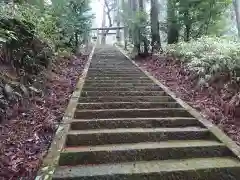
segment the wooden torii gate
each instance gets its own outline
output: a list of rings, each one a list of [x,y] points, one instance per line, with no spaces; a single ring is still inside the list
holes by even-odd
[[[118,27],[107,27],[95,28],[91,28],[91,30],[112,30],[123,29],[126,27],[124,26],[120,26]]]
[[[110,33],[107,31],[112,30],[124,29],[126,27],[124,26],[117,26],[115,27],[107,27],[93,28],[89,29],[92,30],[96,30],[97,32],[97,40],[98,42],[97,43],[99,44],[99,35],[103,35],[102,36],[109,34],[117,34],[115,33]],[[101,33],[98,31],[103,31]],[[117,38],[119,38],[118,36]],[[108,32],[105,32],[106,31]]]

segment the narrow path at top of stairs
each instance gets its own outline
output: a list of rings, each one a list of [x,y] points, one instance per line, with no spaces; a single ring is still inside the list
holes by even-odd
[[[96,48],[87,73],[80,97],[74,114],[74,118],[70,120],[65,142],[64,147],[61,151],[58,163],[53,175],[54,180],[127,180],[240,180],[240,162],[238,157],[217,137],[206,127],[200,121],[194,117],[130,61],[118,50],[114,47],[108,46],[102,46]]]

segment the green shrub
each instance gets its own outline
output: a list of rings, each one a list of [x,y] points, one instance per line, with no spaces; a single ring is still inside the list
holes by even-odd
[[[222,38],[216,37],[203,37],[196,40],[192,40],[189,42],[181,42],[177,44],[169,45],[165,48],[167,53],[175,56],[182,61],[185,62],[190,69],[198,73],[202,78],[207,79],[213,75],[220,72],[233,72],[240,67],[240,43],[236,41],[229,39],[221,37]]]

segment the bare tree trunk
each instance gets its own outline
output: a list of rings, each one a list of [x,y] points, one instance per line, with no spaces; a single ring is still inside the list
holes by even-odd
[[[146,29],[146,27],[140,27],[139,30],[139,39],[140,43],[143,42],[144,44],[144,55],[148,55],[148,41],[146,35],[144,34]],[[139,10],[143,13],[145,13],[145,10],[143,0],[139,0]],[[145,24],[144,19],[141,20],[142,24]]]
[[[117,27],[120,27],[121,23],[120,14],[120,6],[121,8],[120,4],[120,0],[116,0],[117,8]],[[120,33],[120,29],[117,29],[116,34],[117,41],[120,42],[121,40]]]
[[[236,21],[238,31],[238,35],[240,38],[240,17],[239,4],[239,0],[233,0],[233,6],[235,11]]]
[[[75,43],[75,53],[79,47],[78,48],[79,45],[78,32],[76,32],[74,33]]]
[[[121,18],[122,22],[124,25],[125,26],[123,31],[124,35],[124,49],[127,50],[128,42],[128,34],[129,28],[128,30],[127,24],[123,18]],[[123,10],[125,7],[125,1],[124,0],[120,1],[122,2],[121,6]]]
[[[128,8],[129,6],[128,15],[129,17],[133,17],[132,2],[132,0],[128,0]],[[135,43],[133,42],[133,38],[132,34],[133,36],[132,29],[130,28],[128,28],[128,34],[127,32],[129,40],[131,43]]]
[[[139,54],[140,50],[140,46],[139,33],[139,29],[136,25],[135,23],[133,30],[132,28],[132,33],[131,31],[132,35],[133,41],[134,46],[133,53]],[[132,9],[131,7],[133,14],[133,16],[136,16],[137,8],[137,0],[129,0],[131,1],[131,5]]]
[[[105,8],[105,4],[104,2],[103,9],[103,13],[102,11],[103,15],[102,23],[102,27],[103,29],[106,25],[106,13]],[[106,35],[104,30],[102,30],[101,44],[106,44]]]
[[[189,9],[185,10],[184,15],[184,23],[185,27],[184,34],[184,41],[188,42],[190,39],[191,27],[191,23],[189,19],[189,10],[187,10]]]
[[[154,52],[154,50],[159,51],[159,50],[162,51],[160,35],[159,28],[158,8],[158,0],[151,0],[151,33],[152,39],[151,44],[152,48],[152,52]]]
[[[124,49],[127,50],[128,42],[128,28],[126,27],[124,27]]]
[[[178,27],[176,14],[175,9],[176,4],[175,0],[168,0],[167,9],[167,16],[168,20],[167,18],[168,26],[168,35],[167,33],[168,44],[170,44],[177,43],[179,38],[179,29]]]

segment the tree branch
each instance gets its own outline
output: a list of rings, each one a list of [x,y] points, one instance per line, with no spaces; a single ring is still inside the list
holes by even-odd
[[[105,6],[107,9],[106,13],[107,13],[109,23],[109,27],[112,27],[113,23],[112,25],[112,21],[111,14],[110,14],[113,9],[115,9],[115,7],[113,4],[111,8],[110,9],[109,4],[107,0],[104,0]],[[106,30],[104,33],[105,36],[109,31],[110,30]]]

